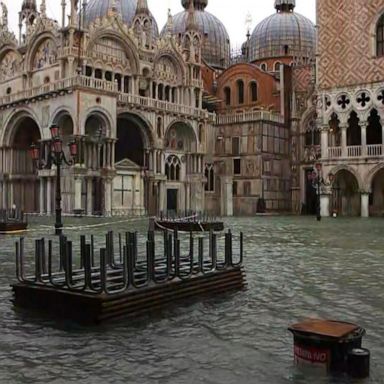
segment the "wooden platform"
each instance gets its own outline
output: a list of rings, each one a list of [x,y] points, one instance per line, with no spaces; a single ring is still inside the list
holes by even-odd
[[[162,308],[167,304],[203,295],[215,295],[234,290],[243,289],[246,285],[244,270],[242,266],[243,256],[243,234],[239,238],[238,254],[233,249],[233,235],[229,231],[224,238],[224,255],[218,255],[218,237],[211,232],[208,238],[193,238],[192,234],[186,237],[189,242],[189,250],[186,255],[181,255],[179,235],[176,230],[174,234],[163,233],[162,256],[156,255],[155,236],[154,232],[149,232],[145,247],[147,256],[139,258],[137,233],[126,233],[124,239],[120,234],[118,252],[115,252],[113,232],[109,232],[106,237],[106,247],[99,250],[100,261],[96,263],[93,236],[90,243],[81,235],[80,254],[76,261],[72,254],[72,243],[64,237],[60,238],[60,253],[58,262],[53,262],[52,241],[47,242],[43,239],[36,240],[35,251],[34,274],[25,276],[24,247],[23,238],[16,245],[16,271],[19,282],[12,285],[14,296],[13,304],[17,307],[30,309],[87,324],[95,324],[125,316],[134,317]],[[194,247],[197,240],[198,247]]]

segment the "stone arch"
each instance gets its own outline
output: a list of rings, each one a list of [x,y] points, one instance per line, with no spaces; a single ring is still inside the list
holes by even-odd
[[[154,68],[155,70],[156,66],[162,58],[166,58],[170,60],[175,66],[175,67],[179,69],[179,80],[181,80],[185,78],[185,67],[182,58],[172,52],[165,51],[161,51],[155,56],[154,61]]]
[[[117,138],[115,154],[115,161],[118,162],[127,158],[143,168],[146,164],[146,153],[154,144],[154,139],[151,125],[140,115],[129,112],[118,114],[117,123]]]
[[[352,167],[348,165],[344,164],[333,167],[325,176],[326,179],[328,179],[330,174],[332,174],[336,176],[338,172],[345,171],[349,172],[350,173],[356,178],[358,185],[360,191],[364,190],[365,185],[363,180],[360,174]]]
[[[372,216],[384,216],[384,164],[379,164],[371,170],[367,176],[366,181],[366,191],[370,193],[369,204],[369,214]]]
[[[77,134],[86,133],[85,131],[86,123],[89,117],[93,116],[98,118],[101,122],[103,131],[103,135],[107,137],[114,137],[114,133],[113,128],[114,124],[114,120],[112,116],[108,111],[103,108],[99,107],[93,107],[88,109],[84,115],[81,121],[80,127],[84,127],[83,132],[77,132],[76,127],[74,133]]]
[[[194,128],[188,123],[184,121],[180,120],[174,120],[168,127],[165,134],[165,144],[166,148],[176,151],[190,152],[192,153],[197,151],[198,136],[197,135]]]
[[[347,134],[347,146],[360,146],[362,142],[360,123],[361,122],[360,118],[359,113],[353,110],[349,113],[348,123]]]
[[[102,39],[109,39],[114,41],[121,45],[121,47],[125,50],[127,58],[129,61],[132,73],[139,74],[140,61],[135,44],[132,40],[130,36],[126,35],[123,36],[119,33],[117,31],[101,29],[94,34],[92,38],[89,42],[87,48],[87,52],[90,53],[93,51],[95,44]],[[88,56],[92,57],[92,53]]]
[[[0,170],[9,174],[9,179],[3,182],[3,190],[5,205],[3,208],[9,208],[14,204],[20,209],[25,212],[35,213],[39,211],[39,203],[38,199],[39,184],[33,166],[33,162],[29,155],[29,149],[31,144],[39,142],[42,137],[40,128],[37,119],[34,118],[33,114],[23,110],[11,115],[6,123],[6,127],[2,142],[4,147],[3,150],[5,155],[8,159],[12,159],[6,168]]]
[[[362,188],[361,179],[351,167],[345,166],[335,167],[334,179],[332,186],[332,190],[331,209],[339,215],[346,216],[360,216],[361,212],[361,190]]]
[[[371,190],[372,183],[374,179],[380,171],[384,169],[384,163],[380,163],[375,166],[370,170],[365,178],[364,182],[364,186],[363,190],[370,192]]]
[[[23,108],[10,115],[5,121],[3,126],[5,127],[2,134],[1,141],[2,146],[11,146],[14,134],[15,134],[15,128],[24,118],[29,118],[35,122],[39,130],[39,135],[41,139],[43,136],[42,131],[40,127],[39,120],[37,116],[31,109]]]

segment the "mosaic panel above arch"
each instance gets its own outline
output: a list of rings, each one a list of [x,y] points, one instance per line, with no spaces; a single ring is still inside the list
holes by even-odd
[[[0,66],[0,81],[3,81],[13,77],[17,74],[21,68],[21,59],[19,55],[14,51],[9,51],[9,52],[5,54],[5,55],[1,61]]]
[[[54,41],[50,39],[46,39],[39,45],[35,53],[32,63],[32,69],[41,69],[52,65],[56,63],[57,61],[58,54],[56,45]]]

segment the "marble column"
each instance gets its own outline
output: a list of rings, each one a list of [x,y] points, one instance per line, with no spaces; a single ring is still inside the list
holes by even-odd
[[[327,159],[328,157],[328,135],[329,133],[327,128],[323,128],[321,131],[321,158],[323,159]]]
[[[348,125],[342,125],[340,126],[341,132],[341,141],[342,153],[342,157],[347,157],[348,153],[347,146],[347,133]]]
[[[47,178],[47,214],[49,217],[52,213],[52,180],[51,178]]]
[[[363,156],[367,156],[367,128],[368,122],[361,122],[359,123],[361,130],[361,139],[362,151],[361,155]]]
[[[93,213],[93,179],[91,178],[87,178],[87,215],[92,215]]]
[[[369,216],[369,193],[365,192],[362,192],[361,195],[361,217],[366,218],[370,217]]]
[[[321,194],[320,197],[320,213],[322,217],[329,217],[330,215],[330,195],[328,194]]]
[[[105,178],[104,181],[104,191],[105,197],[104,195],[105,207],[105,216],[109,217],[112,216],[112,179],[110,178]]]
[[[42,177],[41,176],[40,181],[39,199],[39,203],[40,215],[42,215],[45,213],[44,200],[44,199],[45,179]]]
[[[82,208],[82,178],[78,177],[76,177],[75,180],[75,210],[81,210]]]
[[[137,215],[139,214],[140,208],[140,196],[142,191],[140,189],[140,176],[141,175],[137,174],[134,176],[133,183],[133,206],[134,214]]]

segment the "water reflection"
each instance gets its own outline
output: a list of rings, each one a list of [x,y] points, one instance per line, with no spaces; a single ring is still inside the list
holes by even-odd
[[[364,345],[372,351],[371,378],[362,383],[382,383],[384,376],[382,341],[384,337],[384,282],[384,239],[382,235],[383,220],[331,219],[318,223],[311,218],[274,218],[231,219],[226,222],[236,232],[245,231],[246,270],[249,289],[245,292],[235,293],[219,297],[186,303],[166,309],[156,316],[148,316],[137,321],[127,320],[89,329],[66,322],[57,323],[45,318],[12,310],[9,285],[14,279],[14,237],[2,237],[1,269],[0,280],[1,329],[0,340],[0,383],[11,383],[176,383],[239,383],[243,384],[252,383],[349,383],[345,377],[329,378],[299,371],[292,366],[292,337],[286,330],[288,325],[308,316],[330,318],[357,323],[367,329],[368,334],[363,340]],[[147,224],[145,219],[91,228],[99,236],[97,242],[102,245],[105,230],[146,230]],[[46,236],[48,222],[36,221],[27,237]],[[75,239],[85,231],[80,228],[67,232]],[[80,222],[68,220],[67,225],[78,226]],[[96,223],[92,220],[82,220],[81,225]]]

